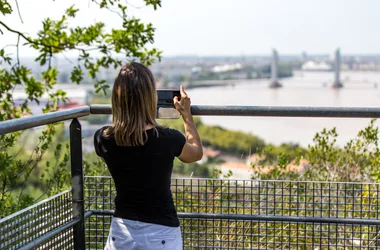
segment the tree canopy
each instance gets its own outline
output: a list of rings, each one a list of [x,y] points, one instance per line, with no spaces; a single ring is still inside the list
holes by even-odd
[[[57,90],[52,87],[58,83],[59,70],[51,62],[56,56],[75,51],[78,55],[76,61],[72,63],[70,78],[71,82],[80,84],[83,80],[86,73],[93,81],[96,92],[106,92],[110,85],[98,74],[103,69],[112,67],[116,69],[128,60],[136,60],[148,65],[160,58],[161,52],[155,48],[148,48],[154,41],[154,34],[155,30],[152,24],[143,22],[139,19],[130,15],[128,11],[131,6],[127,1],[113,0],[89,0],[100,9],[111,12],[119,17],[118,28],[107,29],[107,24],[103,22],[95,22],[87,26],[78,26],[74,24],[78,15],[86,15],[74,5],[62,11],[62,17],[56,20],[46,17],[42,22],[39,30],[34,36],[14,28],[11,22],[7,22],[8,16],[20,14],[20,21],[22,21],[22,16],[19,12],[17,1],[0,0],[0,37],[10,34],[15,34],[17,38],[14,44],[8,44],[0,49],[0,122],[5,120],[18,118],[25,114],[32,114],[29,106],[30,102],[39,103],[40,98],[47,94],[49,99],[42,112],[54,111],[58,109],[59,102],[67,101],[65,93],[61,88]],[[59,189],[63,184],[64,170],[70,158],[64,153],[66,147],[59,143],[54,143],[53,137],[57,131],[56,125],[48,125],[43,131],[29,157],[19,158],[23,148],[16,150],[16,143],[22,133],[14,133],[0,136],[0,218],[6,214],[31,203],[34,200],[21,192],[14,196],[14,191],[24,187],[25,182],[36,169],[46,151],[54,144],[55,154],[55,165],[48,161],[45,166],[51,169],[48,176],[40,175],[48,191]],[[40,76],[36,78],[36,73],[22,63],[21,56],[18,49],[22,46],[28,46],[38,53],[34,60],[41,68]],[[12,92],[17,88],[22,88],[28,97],[20,104],[16,105]],[[144,0],[145,5],[155,10],[161,6],[161,0]],[[15,48],[16,54],[8,52]]]

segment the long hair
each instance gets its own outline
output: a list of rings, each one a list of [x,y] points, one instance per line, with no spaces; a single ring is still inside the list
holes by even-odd
[[[147,139],[147,135],[145,129],[147,125],[159,126],[156,121],[157,103],[157,95],[154,77],[149,69],[140,63],[134,62],[122,67],[118,75],[115,80],[112,92],[112,116],[113,124],[107,129],[105,131],[105,136],[114,136],[117,146],[140,146],[144,145]]]

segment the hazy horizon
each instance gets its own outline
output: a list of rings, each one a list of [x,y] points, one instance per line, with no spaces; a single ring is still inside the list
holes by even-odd
[[[225,0],[210,0],[206,1],[198,0],[188,1],[162,0],[162,7],[153,12],[153,7],[144,7],[143,0],[130,0],[128,3],[130,16],[135,16],[146,22],[151,22],[156,29],[154,46],[163,51],[164,57],[195,55],[202,57],[219,56],[255,56],[270,55],[272,48],[276,48],[280,55],[300,55],[303,51],[310,55],[317,54],[332,54],[336,48],[341,48],[342,55],[363,55],[380,54],[380,34],[377,30],[380,19],[378,12],[380,8],[380,1],[374,0],[336,0],[332,1],[326,0],[315,1],[291,0],[287,1],[277,0],[256,1],[244,0],[229,1]],[[49,17],[56,19],[60,18],[66,8],[73,4],[81,10],[71,25],[87,25],[99,20],[105,23],[107,29],[118,27],[120,22],[117,15],[105,10],[100,10],[92,1],[59,0],[53,1],[38,1],[41,6],[36,5],[37,1],[23,0],[18,0],[20,10],[24,23],[21,23],[15,5],[13,14],[3,19],[11,28],[23,31],[33,36],[41,28],[43,19]],[[4,34],[0,36],[0,47],[10,44],[16,44],[17,36],[4,30]],[[23,46],[20,50],[21,55],[33,57],[37,53],[32,49]],[[15,49],[7,47],[7,52]],[[67,52],[67,56],[73,55]]]
[[[207,55],[187,54],[167,55],[163,55],[162,58],[243,58],[241,57],[250,58],[271,58],[272,54],[270,53],[266,53],[268,54],[250,54],[228,55]],[[365,53],[349,54],[345,53],[347,54],[341,54],[342,57],[356,57],[354,56],[363,57],[380,57],[380,53]],[[280,58],[281,57],[295,57],[293,58],[299,57],[303,54],[302,53],[296,54],[290,54],[282,53],[278,50]],[[309,57],[327,57],[333,54],[333,52],[331,53],[315,54],[311,54],[307,53],[308,58]],[[67,58],[69,59],[78,58],[75,56],[68,56],[64,57],[60,55],[55,55],[55,57],[59,56],[59,59],[63,59]],[[21,59],[35,59],[35,57],[33,56],[20,56]]]

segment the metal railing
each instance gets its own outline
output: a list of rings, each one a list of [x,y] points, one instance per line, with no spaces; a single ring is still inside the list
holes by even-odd
[[[380,184],[366,183],[320,182],[288,181],[262,181],[250,180],[246,181],[223,179],[189,179],[172,179],[172,193],[181,222],[182,235],[185,249],[277,249],[281,248],[296,249],[334,248],[339,249],[355,248],[376,249],[380,248]],[[116,192],[111,177],[91,177],[85,177],[86,210],[93,211],[94,216],[88,217],[86,225],[86,241],[88,249],[103,249],[107,237],[114,206],[113,202]]]
[[[63,192],[38,203],[27,208],[19,211],[7,217],[0,220],[0,249],[29,249],[43,243],[44,248],[54,245],[54,249],[69,249],[73,247],[73,238],[72,225],[79,222],[79,219],[73,220],[72,209],[72,200],[71,191],[69,190]]]
[[[333,107],[310,107],[290,106],[286,107],[278,106],[226,106],[192,105],[191,110],[192,114],[196,116],[254,116],[262,117],[266,116],[275,117],[305,117],[348,118],[380,118],[380,108],[362,107],[343,107],[339,108]],[[110,105],[101,105],[97,105],[83,106],[81,107],[38,115],[22,118],[0,122],[0,135],[30,128],[58,122],[72,119],[90,115],[91,114],[97,115],[102,114],[112,114],[112,110]]]
[[[185,249],[260,249],[264,248],[317,249],[380,249],[379,184],[369,183],[343,183],[280,181],[246,181],[211,179],[172,179],[172,191],[180,219]],[[47,114],[0,122],[0,135],[52,123],[73,119],[70,126],[72,189],[64,192],[0,220],[0,249],[103,249],[113,211],[114,186],[111,177],[83,177],[82,132],[78,117],[94,114],[111,114],[111,107],[107,105],[92,105]],[[362,118],[380,118],[380,108],[342,108],[296,107],[218,106],[192,106],[192,115],[241,116],[323,117]]]

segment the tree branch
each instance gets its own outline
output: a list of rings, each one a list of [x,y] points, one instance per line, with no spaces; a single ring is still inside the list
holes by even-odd
[[[1,25],[5,28],[10,32],[14,33],[18,35],[27,41],[28,43],[33,44],[50,48],[50,49],[53,48],[63,51],[67,49],[67,47],[63,46],[58,46],[47,44],[41,43],[34,41],[30,38],[26,36],[21,32],[13,29],[11,28],[1,21],[0,20],[0,25]],[[87,51],[81,48],[74,47],[70,49],[74,49],[79,50],[84,52]]]
[[[53,179],[52,177],[51,182],[48,187],[49,188],[46,188],[44,192],[36,199],[35,199],[34,203],[38,201],[49,191],[50,191],[53,186]],[[56,158],[56,162],[53,173],[54,173],[59,170],[56,169],[58,169],[57,164],[58,166],[58,161]],[[50,173],[49,174],[50,176]]]
[[[73,62],[62,52],[63,57],[69,62],[72,64],[74,64],[74,62]]]
[[[114,10],[107,6],[104,8],[111,12],[116,14],[122,19],[124,19],[123,15],[121,15],[118,11]],[[100,3],[98,1],[94,0],[92,1],[94,2],[98,5],[100,5]]]
[[[27,37],[22,33],[18,31],[14,30],[9,27],[4,23],[1,21],[0,20],[0,25],[1,25],[9,31],[13,33],[17,34],[22,37],[27,41],[31,43],[35,43],[34,41],[30,40],[31,39]]]
[[[16,44],[8,44],[3,47],[1,48],[4,49],[8,47],[15,47],[19,45]]]
[[[17,63],[18,67],[20,67],[20,63],[19,52],[19,47],[20,39],[20,35],[18,35],[17,43],[16,48]]]
[[[140,9],[145,6],[136,6],[130,3],[126,0],[125,1],[126,4],[131,6],[132,7],[138,9]]]
[[[21,15],[20,10],[18,3],[18,2],[19,1],[15,0],[17,8],[18,13],[22,24],[23,23],[24,23]]]
[[[9,31],[18,35],[18,43],[20,38],[21,37],[27,41],[28,43],[46,47],[52,49],[53,48],[60,50],[61,50],[61,53],[67,49],[67,47],[63,46],[58,46],[47,44],[41,43],[34,41],[30,38],[26,36],[21,32],[13,29],[11,28],[1,21],[0,20],[0,25],[2,25],[4,27]],[[103,48],[97,47],[91,47],[87,49],[86,49],[79,47],[71,47],[70,49],[78,50],[79,51],[84,53],[90,51],[100,50]],[[107,49],[113,49],[113,46],[108,46]],[[51,56],[52,52],[51,49],[50,51],[49,53]]]

